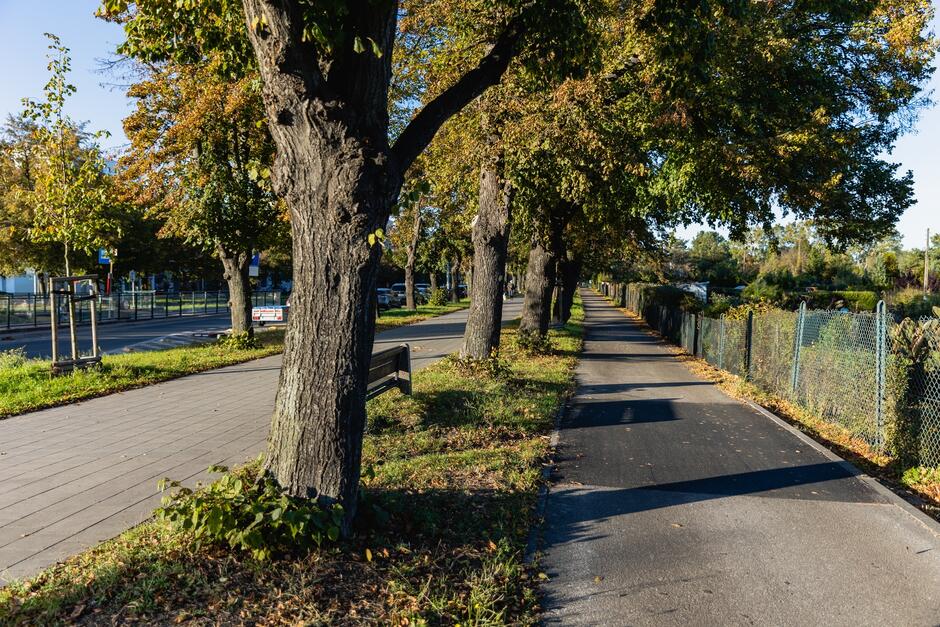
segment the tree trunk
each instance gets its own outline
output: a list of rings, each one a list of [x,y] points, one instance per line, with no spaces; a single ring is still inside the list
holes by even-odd
[[[562,289],[561,292],[561,322],[566,323],[570,319],[573,302],[577,289],[577,285],[580,277],[581,261],[570,254],[562,260],[560,265]]]
[[[464,337],[464,344],[461,357],[480,360],[489,358],[498,349],[502,324],[502,315],[505,269],[509,231],[511,197],[509,183],[502,178],[502,158],[486,160],[481,167],[479,187],[479,209],[474,221],[472,235],[474,250],[472,278],[472,295]]]
[[[250,250],[233,252],[220,247],[218,251],[224,270],[223,277],[226,281],[229,293],[229,306],[233,333],[253,333],[251,318],[251,288],[249,276],[249,267],[252,255]]]
[[[553,254],[540,238],[534,237],[530,251],[525,281],[525,294],[521,321],[519,329],[521,333],[533,333],[541,335],[547,335],[550,315],[550,302],[555,281],[555,262]]]
[[[459,283],[460,279],[459,264],[459,260],[456,260],[453,265],[451,273],[452,288],[451,295],[451,302],[456,303],[460,301],[460,294]]]
[[[385,228],[391,207],[397,201],[403,174],[433,138],[441,124],[498,81],[516,52],[529,16],[514,16],[500,31],[479,62],[423,107],[389,147],[388,102],[399,2],[356,5],[339,21],[338,34],[347,38],[326,54],[307,36],[308,3],[297,0],[242,0],[248,36],[258,62],[266,116],[277,154],[270,175],[274,191],[290,210],[293,239],[294,290],[265,469],[289,495],[318,498],[323,504],[340,503],[345,510],[341,532],[348,535],[356,508],[364,427],[366,387],[374,335],[374,293],[382,246],[368,244],[369,235]],[[371,41],[381,54],[357,51],[350,43],[353,37]]]
[[[433,293],[438,289],[437,276],[436,271],[432,269],[429,273],[429,285],[431,293]]]
[[[265,467],[287,492],[295,496],[316,497],[325,503],[341,502],[345,510],[344,533],[349,533],[356,506],[363,434],[366,418],[365,405],[368,371],[374,337],[376,276],[382,247],[368,245],[368,235],[384,225],[393,197],[368,145],[336,147],[324,142],[311,154],[298,150],[293,159],[280,152],[276,164],[276,183],[289,200],[293,237],[294,286],[288,330]]]
[[[416,311],[414,269],[416,258],[416,254],[421,228],[421,210],[419,202],[415,209],[415,219],[414,217],[412,236],[407,251],[407,258],[405,268],[405,278],[406,310]]]
[[[558,325],[563,324],[561,304],[561,287],[558,280],[560,276],[559,268],[560,264],[556,262],[556,284],[552,293],[552,309],[551,320],[552,324]]]

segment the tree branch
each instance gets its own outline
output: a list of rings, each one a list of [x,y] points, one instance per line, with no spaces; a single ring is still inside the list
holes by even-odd
[[[489,87],[498,83],[512,58],[518,53],[517,45],[524,31],[524,17],[528,11],[523,11],[513,18],[499,36],[489,51],[479,62],[477,66],[466,73],[453,85],[425,105],[406,127],[393,146],[392,153],[397,163],[399,171],[404,172],[431,141],[441,125]]]

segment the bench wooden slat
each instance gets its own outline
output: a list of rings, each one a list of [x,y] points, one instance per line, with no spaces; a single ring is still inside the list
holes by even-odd
[[[411,394],[411,372],[410,349],[408,343],[373,353],[370,363],[367,392],[367,398],[372,398],[393,388],[397,388],[406,394]]]

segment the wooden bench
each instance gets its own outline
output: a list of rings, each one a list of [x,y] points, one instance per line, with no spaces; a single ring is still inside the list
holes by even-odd
[[[367,399],[373,398],[391,389],[397,388],[409,396],[412,392],[411,379],[412,372],[411,368],[410,349],[408,343],[373,353],[371,358],[367,391]]]

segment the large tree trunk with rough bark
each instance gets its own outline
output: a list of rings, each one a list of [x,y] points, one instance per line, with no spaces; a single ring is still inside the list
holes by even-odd
[[[252,254],[250,250],[232,251],[219,247],[218,252],[224,270],[223,277],[226,281],[229,295],[229,305],[232,329],[232,333],[252,333],[251,311],[252,307],[249,268]]]
[[[421,229],[421,223],[422,219],[420,203],[415,208],[415,214],[413,224],[412,236],[408,245],[405,269],[406,310],[416,311],[414,270],[416,259],[416,255]]]
[[[549,325],[551,300],[555,281],[555,260],[551,250],[540,238],[534,237],[529,255],[525,281],[525,294],[522,315],[519,330],[523,333],[543,335],[547,334]]]
[[[438,289],[438,286],[436,270],[433,269],[429,271],[429,287],[432,294]]]
[[[294,278],[290,318],[265,467],[290,494],[343,503],[349,520],[354,515],[360,467],[368,369],[374,336],[376,273],[382,247],[368,245],[368,235],[384,225],[395,194],[380,168],[376,166],[372,147],[347,140],[339,154],[330,154],[329,146],[321,146],[317,154],[297,154],[298,162],[280,155],[276,172],[277,185],[291,208]]]
[[[511,197],[510,185],[502,176],[502,158],[486,159],[481,167],[479,187],[479,210],[474,222],[472,234],[474,249],[472,279],[472,295],[461,356],[478,360],[487,359],[498,349],[502,324],[502,313],[506,258],[509,233]]]
[[[344,39],[328,54],[308,34],[309,3],[301,0],[242,0],[248,34],[258,62],[267,119],[277,151],[271,174],[272,187],[290,210],[293,235],[294,291],[265,469],[288,494],[342,504],[345,514],[341,532],[349,533],[356,506],[365,415],[366,385],[374,335],[374,296],[381,245],[370,245],[367,237],[385,224],[400,190],[403,174],[432,139],[442,123],[499,80],[515,52],[527,20],[523,14],[510,19],[479,63],[423,107],[389,147],[388,138],[388,95],[399,2],[350,2],[339,28]],[[381,54],[358,51],[351,44],[353,38],[371,41]]]

